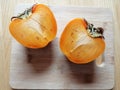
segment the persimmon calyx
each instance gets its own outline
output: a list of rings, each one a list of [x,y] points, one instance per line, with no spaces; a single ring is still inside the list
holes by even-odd
[[[16,18],[23,19],[27,19],[32,13],[32,8],[36,5],[35,3],[32,7],[28,8],[23,12],[16,16],[13,16],[11,19],[11,21]]]
[[[104,30],[102,27],[96,27],[98,28],[94,27],[94,25],[90,23],[88,23],[84,18],[84,22],[85,21],[87,25],[86,29],[89,35],[94,38],[104,38],[103,34]]]

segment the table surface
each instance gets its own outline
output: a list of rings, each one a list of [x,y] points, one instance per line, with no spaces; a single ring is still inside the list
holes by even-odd
[[[0,90],[13,90],[10,88],[9,81],[9,71],[10,61],[11,43],[11,36],[9,32],[9,26],[10,18],[12,17],[14,10],[15,6],[20,3],[42,3],[50,5],[54,5],[65,6],[65,5],[70,6],[76,6],[99,7],[109,8],[111,9],[113,13],[114,27],[114,37],[115,55],[115,86],[113,90],[119,90],[120,88],[120,47],[119,49],[120,44],[119,40],[120,32],[119,27],[120,29],[120,0],[0,0],[0,42],[1,40],[0,45]]]

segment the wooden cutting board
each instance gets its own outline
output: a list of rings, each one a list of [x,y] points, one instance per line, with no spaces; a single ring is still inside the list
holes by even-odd
[[[65,6],[67,7],[59,6],[49,6],[54,13],[55,16],[57,21],[58,30],[57,35],[55,40],[46,47],[42,49],[31,49],[23,47],[23,46],[13,39],[12,42],[11,56],[10,75],[10,84],[12,88],[17,89],[89,89],[93,90],[102,89],[112,89],[114,85],[114,60],[113,35],[114,29],[113,27],[112,14],[110,10],[109,9],[101,8],[80,7],[73,7]],[[59,47],[59,38],[65,26],[68,22],[77,17],[82,17],[86,19],[90,22],[94,24],[96,26],[100,26],[104,28],[105,29],[104,36],[105,36],[106,48],[104,54],[99,57],[96,61],[86,64],[82,65],[78,65],[70,62],[67,59],[62,53]],[[18,12],[19,13],[25,9],[26,8],[31,6],[31,4],[21,4],[19,5],[18,5],[15,11],[15,16]]]

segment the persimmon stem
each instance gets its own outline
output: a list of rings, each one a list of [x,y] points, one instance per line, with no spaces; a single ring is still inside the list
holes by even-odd
[[[86,30],[87,30],[89,35],[94,38],[104,38],[103,34],[104,30],[102,27],[99,27],[95,28],[93,24],[88,23],[87,20],[84,19],[84,21],[85,21],[87,25]]]
[[[26,9],[25,11],[16,16],[13,16],[11,19],[11,21],[16,18],[23,19],[25,19],[29,17],[32,13],[32,8],[35,7],[33,6],[37,4],[35,4],[31,7]]]

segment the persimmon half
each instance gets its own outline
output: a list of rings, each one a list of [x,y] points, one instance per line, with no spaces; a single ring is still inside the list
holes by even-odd
[[[79,64],[83,64],[88,63],[94,60],[104,52],[105,47],[105,43],[103,33],[103,27],[102,29],[101,27],[95,28],[93,24],[88,23],[85,19],[79,18],[77,18],[73,20],[68,23],[65,28],[60,38],[60,47],[62,51],[69,60],[74,63]]]
[[[13,17],[12,17],[9,27],[10,32],[15,39],[20,43],[26,47],[31,48],[42,48],[48,45],[48,43],[52,41],[55,38],[57,30],[57,26],[55,18],[52,12],[49,7],[45,6],[47,5],[40,4],[36,4],[34,5],[30,8],[24,11],[24,12],[17,16]]]

